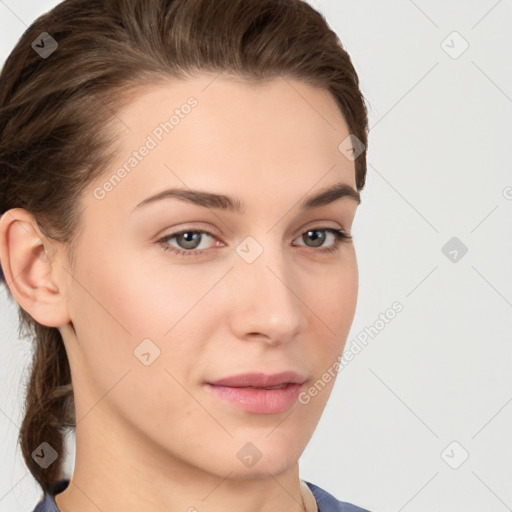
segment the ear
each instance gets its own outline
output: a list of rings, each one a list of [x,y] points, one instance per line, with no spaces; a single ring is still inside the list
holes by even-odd
[[[70,319],[63,289],[65,283],[62,279],[61,267],[58,262],[62,256],[62,247],[57,246],[58,242],[50,240],[40,229],[34,216],[25,209],[15,208],[7,211],[0,217],[0,260],[8,289],[18,304],[38,323],[50,327],[58,327],[69,323]],[[58,282],[59,276],[62,282]]]

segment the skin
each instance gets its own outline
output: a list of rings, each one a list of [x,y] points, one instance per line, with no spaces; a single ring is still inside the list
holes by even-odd
[[[332,366],[344,348],[356,308],[358,284],[357,262],[353,241],[340,241],[336,253],[321,252],[337,242],[328,231],[320,248],[305,233],[310,229],[341,228],[350,233],[358,203],[349,197],[300,213],[298,202],[337,182],[355,186],[355,165],[337,149],[350,132],[331,94],[297,81],[278,78],[257,86],[231,77],[202,74],[184,81],[171,80],[145,88],[118,114],[121,151],[107,174],[90,185],[82,195],[83,216],[72,269],[66,259],[66,247],[45,237],[30,212],[15,208],[0,218],[0,258],[14,299],[40,323],[60,329],[71,365],[77,418],[75,470],[69,488],[55,498],[61,512],[111,510],[135,511],[266,512],[302,510],[298,460],[317,425],[334,383],[334,378],[306,404],[296,402],[290,410],[275,414],[248,413],[208,393],[202,383],[246,372],[274,373],[294,369],[307,377],[306,390]],[[156,126],[193,95],[199,103],[132,171],[100,201],[92,193],[141,146]],[[238,197],[245,205],[245,214],[205,208],[175,199],[161,200],[131,212],[143,199],[168,187],[186,187]],[[181,257],[165,250],[158,239],[184,229],[209,230],[215,237],[202,236],[203,255]],[[234,250],[249,235],[264,249],[256,260],[249,264]],[[133,353],[147,337],[160,349],[160,355],[147,367]],[[242,464],[236,454],[248,441],[255,445],[263,457],[251,468]],[[187,250],[183,239],[168,240],[166,245]]]

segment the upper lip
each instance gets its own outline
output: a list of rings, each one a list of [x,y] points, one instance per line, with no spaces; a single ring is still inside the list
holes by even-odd
[[[286,371],[274,374],[256,373],[247,373],[224,378],[210,383],[211,385],[230,387],[268,387],[277,386],[290,383],[298,384],[302,384],[307,380],[304,376],[294,371]]]

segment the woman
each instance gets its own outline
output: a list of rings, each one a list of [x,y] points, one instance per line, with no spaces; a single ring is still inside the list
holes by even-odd
[[[19,307],[22,324],[33,333],[35,352],[19,439],[25,461],[45,494],[34,511],[200,511],[364,511],[299,478],[298,460],[313,433],[330,395],[356,306],[358,278],[355,250],[350,233],[366,174],[367,111],[350,58],[322,16],[302,0],[67,0],[36,21],[22,36],[0,74],[0,255],[6,286]],[[66,429],[76,432],[76,462],[71,479],[62,473]]]

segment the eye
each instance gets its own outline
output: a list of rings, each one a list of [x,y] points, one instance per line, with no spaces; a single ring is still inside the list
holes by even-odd
[[[199,255],[205,253],[207,248],[198,249],[205,236],[215,240],[215,236],[210,232],[203,230],[182,230],[182,231],[170,234],[156,241],[163,247],[164,251],[170,251],[175,254],[181,256],[190,256]],[[320,247],[322,248],[314,251],[316,252],[327,253],[339,250],[339,245],[343,242],[350,242],[353,237],[342,229],[328,228],[321,227],[310,229],[303,233],[298,239],[307,240],[312,240],[312,245],[300,244],[313,249]],[[335,242],[323,248],[323,245],[327,238],[326,234],[330,234]],[[175,238],[178,247],[168,244]]]
[[[313,243],[312,247],[319,247],[324,243],[327,237],[326,237],[325,233],[330,234],[334,239],[334,243],[325,248],[321,252],[333,252],[339,250],[340,243],[344,241],[350,241],[353,237],[342,229],[328,228],[313,228],[303,233],[299,239],[305,240],[312,239]],[[321,236],[318,236],[319,232]]]
[[[193,254],[202,253],[205,248],[197,250],[204,238],[205,237],[215,238],[214,235],[209,232],[202,230],[187,230],[168,235],[157,242],[162,243],[165,251],[170,251],[174,253],[187,256]],[[179,246],[178,248],[169,245],[166,243],[175,238]]]

